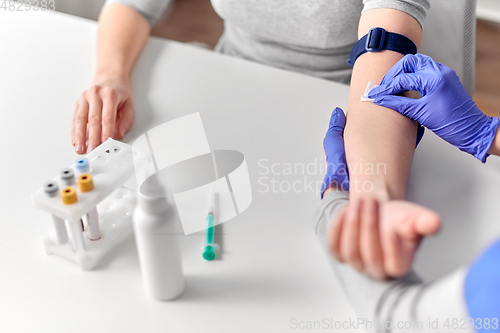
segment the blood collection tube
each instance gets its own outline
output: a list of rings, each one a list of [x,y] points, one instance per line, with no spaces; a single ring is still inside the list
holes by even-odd
[[[87,220],[89,232],[89,236],[90,240],[95,241],[101,239],[101,233],[98,218],[98,213],[96,207],[93,207],[87,214]],[[78,185],[80,192],[84,193],[92,191],[94,187],[92,175],[88,173],[82,173],[78,178]]]
[[[78,200],[77,193],[76,195],[76,190],[72,187],[65,187],[61,192],[61,197],[64,204],[69,205],[76,203]]]
[[[84,173],[89,173],[90,171],[90,166],[87,158],[84,157],[77,160],[76,159],[75,165],[75,169],[78,175],[80,175]]]
[[[56,241],[59,246],[68,242],[68,235],[66,227],[64,220],[52,214],[51,214],[54,226],[55,234]],[[44,185],[44,191],[48,197],[56,197],[58,190],[58,184],[52,181],[48,182]]]
[[[60,174],[60,178],[62,182],[65,186],[71,186],[76,183],[75,182],[75,176],[74,172],[72,168],[65,168],[61,170]],[[83,219],[80,219],[81,227],[83,232],[85,229]]]
[[[82,234],[76,228],[75,221],[69,220],[69,224],[71,232],[73,245],[73,249],[78,252],[85,250],[85,245],[83,241]],[[74,187],[65,187],[61,192],[61,196],[62,202],[66,205],[71,205],[79,201]]]
[[[74,184],[75,182],[75,177],[73,169],[69,168],[64,168],[66,169],[62,169],[60,173],[60,178],[62,182],[65,186],[70,186]]]

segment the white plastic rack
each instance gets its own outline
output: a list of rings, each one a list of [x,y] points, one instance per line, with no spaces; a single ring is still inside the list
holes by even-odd
[[[54,254],[78,264],[82,270],[92,270],[102,256],[129,236],[132,232],[132,217],[136,202],[136,192],[122,186],[134,173],[134,159],[139,162],[142,157],[136,155],[141,153],[133,150],[131,145],[109,139],[86,156],[90,165],[89,173],[93,176],[94,190],[87,192],[80,192],[77,184],[70,185],[76,189],[78,201],[69,205],[63,203],[61,193],[67,187],[63,179],[59,176],[53,178],[50,186],[58,187],[58,191],[51,196],[47,194],[45,187],[39,188],[32,196],[34,206],[40,210],[42,229],[42,242],[47,254]],[[90,240],[86,226],[86,214],[97,206],[101,238],[97,240]],[[77,174],[76,167],[69,167]],[[62,233],[67,232],[67,237]],[[58,220],[61,225],[57,226]]]

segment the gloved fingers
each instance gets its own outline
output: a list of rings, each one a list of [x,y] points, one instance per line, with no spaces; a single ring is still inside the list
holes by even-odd
[[[349,176],[348,171],[343,140],[342,136],[335,135],[335,138],[328,140],[328,136],[325,138],[324,145],[327,163],[326,174],[321,190],[321,198],[324,192],[333,181],[336,181],[343,191],[349,192]]]
[[[444,66],[444,65],[433,60],[431,57],[425,56],[425,63],[423,63],[422,67],[426,69],[426,70],[431,69],[432,72],[440,72],[449,67]]]
[[[432,77],[429,77],[429,75],[415,74],[400,74],[387,83],[383,83],[379,86],[371,90],[368,95],[369,98],[374,99],[381,96],[388,95],[396,95],[408,91],[416,91],[420,92],[422,96],[425,96],[427,92],[427,82],[432,80]]]
[[[336,108],[332,113],[329,124],[329,128],[327,132],[323,141],[323,145],[327,160],[328,161],[332,161],[337,154],[340,153],[345,154],[344,146],[343,133],[346,121],[344,113],[341,108]]]
[[[436,73],[441,72],[448,67],[436,62],[428,56],[422,54],[418,54],[414,55],[409,54],[404,57],[393,66],[384,77],[381,82],[380,86],[384,86],[389,84],[397,77],[403,74],[407,74],[418,73],[422,75],[426,75],[435,76]]]
[[[327,160],[333,160],[337,153],[345,153],[344,142],[341,131],[334,128],[325,135],[323,142],[323,146],[326,156]]]
[[[346,119],[344,112],[341,108],[338,107],[333,110],[330,120],[327,134],[332,131],[334,131],[341,134],[342,136],[345,127]]]
[[[324,192],[331,182],[336,181],[343,191],[349,191],[349,182],[345,152],[343,134],[346,121],[345,114],[341,108],[336,108],[332,113],[328,130],[323,141],[323,145],[326,156],[327,166],[327,172],[321,188],[321,197],[323,197]]]
[[[394,78],[402,74],[407,73],[414,73],[421,68],[422,68],[422,64],[426,61],[425,56],[420,54],[414,55],[410,54],[405,56],[396,63],[386,74],[381,82],[381,85],[391,82]]]
[[[349,179],[348,168],[346,160],[345,150],[337,152],[334,159],[336,163],[332,166],[334,171],[333,174],[335,175],[335,179],[343,191],[349,191]]]
[[[381,82],[381,86],[393,80],[393,78],[403,73],[405,73],[405,68],[407,67],[406,62],[412,62],[412,55],[407,55],[400,60],[388,71],[384,77]]]
[[[398,112],[403,115],[412,119],[413,120],[418,121],[418,115],[419,106],[422,102],[420,101],[423,99],[415,99],[402,96],[386,95],[387,96],[377,97],[373,102],[374,104],[391,109]]]
[[[436,62],[430,57],[426,55],[422,54],[417,54],[410,57],[404,61],[405,69],[404,73],[412,73],[423,72],[431,70],[431,72],[437,71],[441,71],[441,64]]]

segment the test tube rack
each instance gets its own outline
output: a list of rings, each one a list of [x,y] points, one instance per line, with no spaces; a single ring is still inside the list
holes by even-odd
[[[40,211],[42,242],[47,254],[53,254],[66,259],[75,263],[83,270],[91,270],[107,252],[125,240],[133,232],[132,217],[136,202],[136,192],[122,185],[134,174],[134,161],[141,161],[142,157],[137,155],[142,153],[132,150],[132,146],[112,139],[108,139],[86,156],[90,165],[90,171],[94,184],[94,191],[82,193],[75,184],[78,201],[68,206],[62,202],[61,192],[66,186],[58,175],[51,180],[59,185],[59,192],[51,198],[46,194],[43,187],[38,189],[32,196],[33,205]],[[93,241],[89,239],[88,228],[83,232],[81,218],[97,206],[101,238]],[[64,220],[69,240],[64,244],[57,243],[52,215]],[[70,167],[75,170],[75,166]]]

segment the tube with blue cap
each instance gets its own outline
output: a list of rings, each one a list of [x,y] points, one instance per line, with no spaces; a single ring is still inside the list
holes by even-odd
[[[74,166],[77,173],[77,175],[90,172],[90,167],[89,162],[87,158],[83,157],[84,158],[77,159]]]

